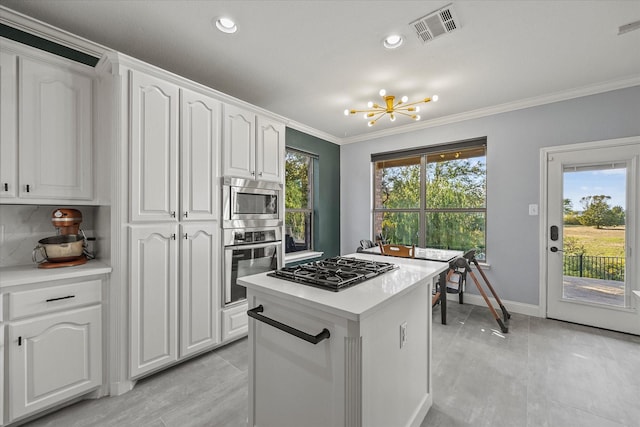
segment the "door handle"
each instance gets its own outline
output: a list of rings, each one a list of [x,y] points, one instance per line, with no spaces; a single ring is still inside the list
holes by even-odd
[[[550,251],[555,253],[558,252],[563,252],[563,250],[561,250],[554,246],[552,246],[551,248],[550,246]]]

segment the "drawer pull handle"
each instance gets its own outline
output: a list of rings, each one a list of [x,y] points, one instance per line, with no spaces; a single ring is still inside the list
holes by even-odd
[[[67,296],[55,298],[47,299],[46,302],[58,301],[59,300],[70,299],[75,297],[75,295],[69,295]]]
[[[18,338],[18,346],[21,346],[22,344],[22,338],[20,335]]]
[[[274,327],[308,342],[313,344],[317,344],[325,339],[329,339],[330,335],[330,331],[325,328],[317,335],[311,335],[285,324],[259,314],[264,311],[264,307],[261,305],[247,311],[248,316],[268,324]]]
[[[27,193],[30,192],[30,186],[28,183],[26,186],[26,191]]]
[[[8,183],[4,183],[4,190],[5,192],[10,190],[8,188]]]

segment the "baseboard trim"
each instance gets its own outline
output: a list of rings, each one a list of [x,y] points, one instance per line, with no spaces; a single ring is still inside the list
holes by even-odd
[[[502,302],[506,309],[511,313],[516,313],[536,317],[540,317],[540,307],[537,305],[523,303],[519,302],[509,301],[501,299]],[[465,292],[463,299],[465,304],[468,304],[487,307],[484,299],[481,295],[473,294]],[[457,304],[458,298],[458,294],[450,293],[447,296],[447,300]],[[490,297],[489,299],[496,310],[499,310],[499,306],[494,298]]]

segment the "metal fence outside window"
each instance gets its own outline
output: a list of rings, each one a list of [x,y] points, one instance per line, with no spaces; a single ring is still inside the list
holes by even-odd
[[[578,255],[564,255],[563,260],[563,275],[569,276],[593,278],[597,279],[619,281],[624,281],[625,261],[625,257],[605,257]]]

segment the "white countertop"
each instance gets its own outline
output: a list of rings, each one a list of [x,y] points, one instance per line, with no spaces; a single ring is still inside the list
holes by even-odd
[[[89,260],[86,264],[78,266],[44,269],[37,268],[37,264],[28,265],[5,267],[0,268],[0,288],[35,283],[97,275],[110,273],[112,268],[108,265],[96,260]]]
[[[385,256],[359,253],[344,256],[393,263],[401,267],[338,292],[334,292],[269,276],[265,273],[238,278],[238,283],[248,288],[343,317],[352,320],[358,321],[374,312],[398,296],[410,291],[413,287],[430,280],[448,268],[448,263],[402,258],[391,258]],[[430,304],[429,300],[424,304]]]

